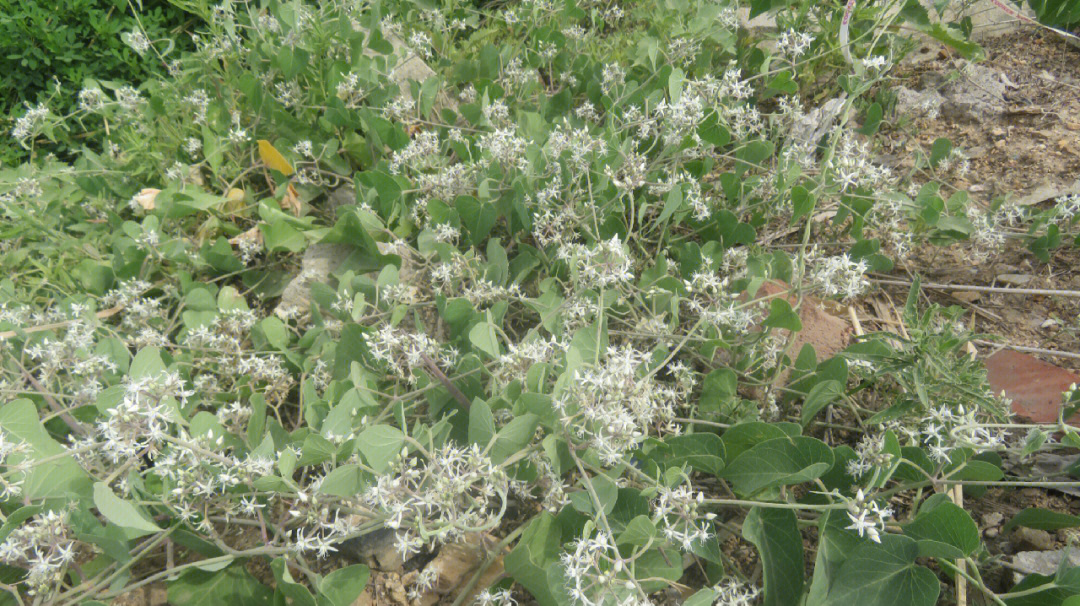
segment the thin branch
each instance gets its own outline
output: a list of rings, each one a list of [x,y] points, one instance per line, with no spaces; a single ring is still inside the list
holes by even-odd
[[[1020,295],[1058,296],[1080,298],[1080,291],[1074,290],[1046,289],[1020,288],[1013,288],[955,284],[946,284],[925,282],[920,284],[923,289],[966,291]],[[877,284],[901,286],[911,286],[912,281],[902,280],[871,278],[870,281]]]

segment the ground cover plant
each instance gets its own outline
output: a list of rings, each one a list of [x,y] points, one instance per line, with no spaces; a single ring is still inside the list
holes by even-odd
[[[354,604],[372,577],[367,565],[344,560],[345,544],[391,536],[395,553],[412,567],[407,599],[432,604],[440,570],[423,565],[449,546],[480,540],[484,556],[444,603],[583,605],[693,604],[932,605],[960,591],[985,604],[1077,604],[1080,569],[1063,564],[1054,576],[1032,574],[1005,590],[983,580],[998,564],[963,504],[993,486],[1041,485],[1003,471],[1003,456],[1076,448],[1080,438],[1067,424],[1023,424],[989,387],[958,308],[924,304],[917,276],[902,307],[902,331],[860,334],[831,352],[800,341],[806,309],[853,300],[871,288],[869,272],[886,272],[921,247],[951,247],[977,258],[1017,235],[1042,259],[1078,238],[1075,195],[1042,210],[1015,207],[1005,196],[986,209],[940,182],[965,166],[964,152],[942,138],[902,172],[874,160],[878,131],[891,112],[890,73],[921,33],[976,61],[982,56],[964,27],[914,2],[819,3],[755,0],[742,7],[777,19],[776,31],[748,29],[735,1],[446,3],[273,0],[211,4],[175,1],[203,24],[190,34],[195,49],[168,63],[166,75],[139,82],[88,81],[71,115],[37,104],[15,110],[8,140],[28,160],[0,168],[0,514],[0,603],[65,605],[111,603],[139,587],[163,586],[171,604]],[[1080,525],[1076,516],[1033,508],[1008,523],[1046,529]],[[87,133],[71,159],[57,160],[56,129]]]

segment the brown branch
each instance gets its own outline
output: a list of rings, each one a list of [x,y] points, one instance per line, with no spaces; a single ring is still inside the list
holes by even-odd
[[[433,376],[437,379],[462,406],[468,411],[470,407],[470,402],[466,397],[446,376],[437,366],[433,360],[424,353],[420,352],[420,356],[426,369]]]

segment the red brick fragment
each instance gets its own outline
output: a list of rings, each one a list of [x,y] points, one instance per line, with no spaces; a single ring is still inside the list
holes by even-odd
[[[1062,394],[1074,383],[1080,384],[1080,377],[1069,371],[1029,355],[1010,350],[1001,350],[986,359],[989,384],[996,395],[1004,390],[1006,397],[1012,399],[1012,411],[1020,417],[1036,423],[1056,423],[1062,402]],[[1080,426],[1080,413],[1068,420],[1069,424]]]

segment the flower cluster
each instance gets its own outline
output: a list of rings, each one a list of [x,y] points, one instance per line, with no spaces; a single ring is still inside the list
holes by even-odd
[[[996,450],[1004,446],[1008,433],[1005,429],[989,427],[979,419],[976,408],[971,406],[942,404],[929,409],[925,417],[920,419],[914,419],[914,424],[896,424],[896,428],[913,443],[925,448],[929,457],[940,464],[949,461],[952,452],[959,448],[971,448],[977,451]]]
[[[884,451],[884,444],[885,436],[883,432],[878,434],[866,434],[858,443],[855,449],[856,457],[848,461],[846,468],[849,474],[857,478],[875,470],[887,468],[893,459],[893,455]]]
[[[125,377],[123,396],[116,405],[106,410],[104,417],[97,426],[103,453],[114,462],[126,461],[146,454],[152,457],[169,434],[169,425],[177,420],[177,405],[183,406],[194,392],[185,388],[185,383],[178,374],[166,371],[157,374],[134,378],[130,376]]]
[[[865,275],[869,268],[864,260],[855,260],[846,254],[820,258],[813,253],[808,256],[809,276],[811,282],[821,294],[827,297],[839,296],[847,300],[866,291],[870,287]]]
[[[25,457],[30,451],[30,445],[10,434],[0,431],[0,468],[6,469],[4,473],[0,474],[0,500],[4,501],[21,495],[26,478],[30,468],[29,463]]]
[[[853,501],[849,501],[847,515],[852,523],[844,528],[856,531],[860,537],[866,537],[877,543],[881,543],[880,534],[884,529],[886,520],[892,517],[893,511],[889,506],[882,507],[876,502],[867,499],[860,487]]]
[[[454,350],[444,347],[437,341],[422,333],[410,333],[385,323],[374,332],[365,334],[364,338],[373,358],[385,364],[393,375],[406,381],[411,384],[418,380],[417,369],[425,367],[429,363],[452,368],[457,356]]]
[[[665,384],[657,380],[654,373],[641,374],[640,369],[650,357],[648,353],[628,347],[610,346],[605,354],[602,364],[577,370],[573,380],[555,400],[554,404],[564,424],[574,436],[596,449],[598,456],[606,465],[614,465],[621,461],[626,452],[638,446],[654,427],[675,431],[671,424],[677,406],[689,395],[687,383]]]
[[[633,263],[618,235],[614,235],[608,240],[601,240],[591,247],[584,244],[564,244],[558,251],[559,258],[571,264],[575,271],[578,283],[583,288],[613,288],[633,282],[634,276],[632,271]]]
[[[695,543],[702,543],[714,534],[708,527],[708,522],[716,517],[714,513],[704,513],[700,511],[705,495],[699,491],[695,493],[688,485],[682,485],[672,490],[660,485],[658,495],[652,504],[653,520],[658,521],[663,537],[689,553]]]
[[[569,583],[569,594],[577,606],[603,606],[629,603],[624,600],[640,595],[634,582],[625,578],[626,572],[626,563],[616,548],[613,537],[601,530],[590,536],[578,539],[571,544],[570,549],[561,553],[560,560]]]
[[[509,488],[509,478],[503,470],[493,464],[477,445],[462,447],[449,443],[424,458],[403,453],[388,472],[379,476],[374,484],[361,496],[364,504],[378,513],[387,528],[398,530],[397,548],[405,558],[434,542],[445,543],[462,538],[466,532],[491,528],[502,519]]]
[[[713,606],[752,606],[760,595],[760,588],[729,577],[712,588],[716,595]]]
[[[731,280],[729,276],[721,276],[718,272],[698,271],[692,275],[690,280],[683,281],[688,294],[681,302],[693,316],[701,319],[709,325],[728,329],[738,333],[745,333],[756,323],[759,315],[755,305],[741,302],[737,293],[730,289]]]
[[[76,556],[74,534],[68,523],[68,512],[51,510],[37,515],[14,528],[0,546],[0,562],[12,566],[20,566],[27,570],[26,584],[30,595],[39,597],[47,602],[49,596],[63,579],[67,566],[73,562]]]

